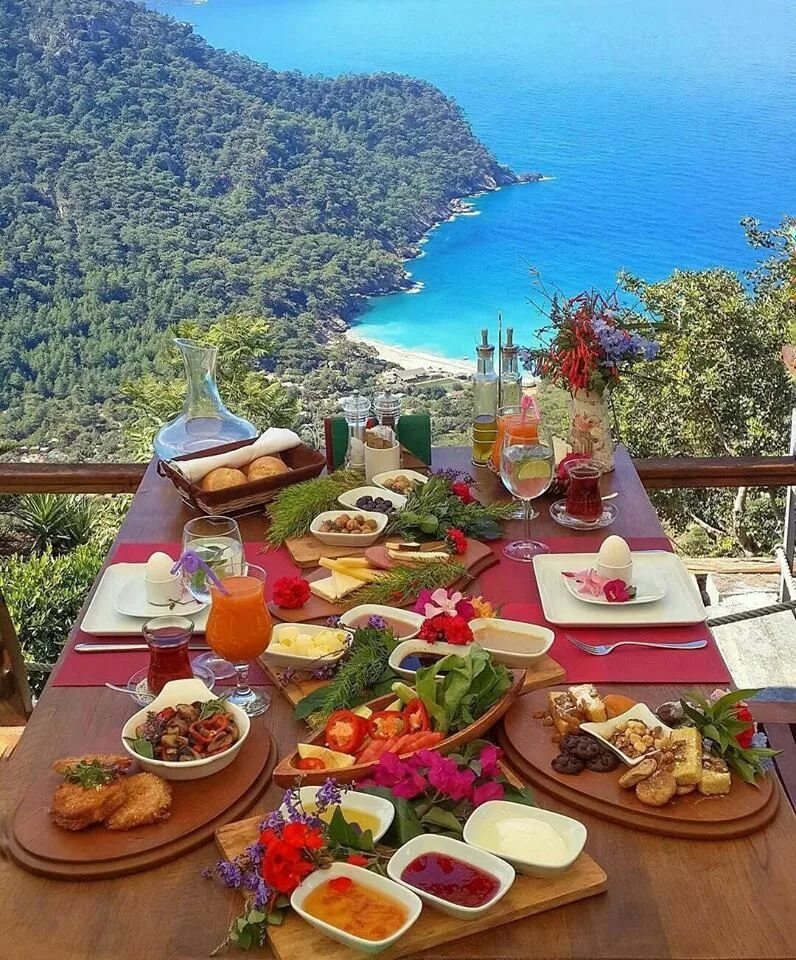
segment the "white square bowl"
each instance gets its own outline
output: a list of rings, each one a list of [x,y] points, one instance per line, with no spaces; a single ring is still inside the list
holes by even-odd
[[[260,655],[260,659],[272,666],[291,667],[298,670],[312,670],[321,665],[326,665],[338,662],[348,651],[351,639],[350,634],[346,633],[346,639],[339,652],[319,657],[305,656],[283,650],[273,650],[273,644],[278,642],[279,636],[290,628],[297,628],[301,631],[309,632],[314,635],[318,633],[339,633],[341,628],[331,628],[315,624],[293,623],[274,623],[271,641],[268,648]]]
[[[520,873],[540,877],[552,877],[569,869],[583,850],[587,837],[586,827],[575,819],[549,811],[503,800],[485,802],[471,814],[464,826],[463,837],[466,843],[506,860]],[[485,823],[509,817],[535,819],[553,828],[563,840],[566,848],[565,855],[553,864],[546,858],[520,857],[498,847],[479,843],[476,839],[479,830]]]
[[[415,837],[397,850],[388,863],[387,872],[390,878],[414,891],[424,901],[442,912],[464,920],[476,918],[490,909],[508,892],[515,880],[515,871],[509,863],[486,851],[453,838],[440,835],[425,834]],[[459,905],[416,887],[400,876],[416,857],[433,852],[449,856],[479,869],[493,876],[499,883],[498,889],[490,900],[478,907]]]
[[[498,618],[475,618],[469,625],[478,644],[489,652],[495,662],[519,669],[530,668],[550,650],[555,639],[555,633],[548,628],[534,624]]]
[[[361,512],[361,508],[356,507],[356,501],[365,496],[371,497],[375,499],[379,497],[390,502],[397,509],[401,509],[405,506],[407,498],[402,495],[378,486],[370,485],[355,488],[345,492],[338,497],[338,501],[342,506],[352,510],[357,510]]]
[[[384,514],[359,510],[353,511],[360,514],[366,519],[376,520],[376,529],[367,533],[345,533],[323,532],[319,529],[323,521],[335,519],[343,514],[351,514],[352,510],[334,510],[323,512],[314,518],[310,527],[310,532],[321,542],[328,545],[358,547],[365,547],[374,544],[382,534],[387,524],[389,518]]]
[[[384,798],[352,790],[343,790],[340,807],[344,815],[350,811],[360,811],[374,817],[379,821],[379,825],[372,834],[374,842],[378,842],[382,838],[393,822],[395,811],[393,804]],[[317,786],[306,786],[299,789],[299,798],[302,804],[315,802],[316,796],[321,787]],[[287,808],[284,803],[280,807],[280,812],[287,814]]]
[[[610,738],[617,729],[625,722],[632,719],[641,721],[649,728],[660,727],[664,735],[669,736],[673,732],[671,728],[661,722],[648,706],[643,703],[637,703],[633,707],[616,717],[603,722],[589,722],[581,723],[581,729],[589,733],[614,753],[626,764],[631,767],[636,765],[646,758],[646,754],[630,757],[610,742]]]
[[[377,616],[387,619],[388,624],[394,624],[393,631],[403,642],[416,637],[424,621],[424,617],[410,610],[385,606],[377,604],[362,604],[345,611],[340,618],[340,625],[352,630],[357,629],[354,625],[359,618]]]
[[[416,471],[409,469],[398,469],[380,472],[372,477],[372,482],[374,485],[390,492],[384,484],[399,476],[404,476],[418,483],[423,484],[427,483],[430,478]]]
[[[418,896],[406,887],[364,868],[336,861],[327,869],[317,869],[304,880],[293,892],[290,899],[292,908],[308,923],[324,934],[350,948],[371,954],[379,953],[394,943],[410,929],[419,917],[422,910],[422,902]],[[346,877],[396,900],[407,909],[407,918],[404,924],[389,937],[379,941],[371,941],[346,932],[311,915],[304,910],[303,904],[309,894],[320,885],[339,877]]]

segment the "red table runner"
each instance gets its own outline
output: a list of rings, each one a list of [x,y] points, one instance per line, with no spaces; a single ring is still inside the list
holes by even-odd
[[[703,624],[688,626],[628,629],[558,627],[545,620],[532,565],[506,560],[501,557],[504,541],[498,541],[491,546],[502,562],[484,572],[478,579],[484,597],[494,602],[504,602],[501,614],[506,618],[548,626],[557,634],[550,654],[566,671],[567,682],[664,683],[729,683],[731,678],[709,628]],[[608,643],[623,640],[641,640],[649,642],[683,642],[706,638],[709,645],[701,649],[684,651],[623,647],[608,655],[600,657],[585,653],[565,639],[566,631],[587,644]],[[597,552],[603,538],[581,537],[544,538],[553,553]],[[629,538],[628,542],[632,550],[664,550],[671,553],[671,545],[666,538]]]
[[[588,643],[601,643],[624,639],[666,642],[677,642],[705,638],[709,645],[703,649],[683,651],[624,647],[605,657],[597,657],[582,652],[567,641],[564,635],[566,628],[556,627],[545,620],[531,565],[506,560],[501,557],[501,562],[480,575],[479,582],[484,596],[495,604],[503,604],[502,614],[507,618],[547,625],[557,634],[550,654],[565,668],[568,682],[663,683],[729,683],[730,676],[709,629],[704,625],[670,628],[609,629],[599,628],[572,630],[578,639]],[[77,629],[70,640],[70,648],[50,680],[55,686],[94,686],[109,682],[124,684],[134,672],[147,666],[147,652],[96,654],[75,653],[73,643],[108,643],[141,642],[134,636],[94,636]],[[285,549],[267,549],[263,543],[247,543],[245,549],[248,560],[265,568],[271,581],[282,576],[300,574]],[[162,550],[175,557],[178,549],[174,543],[122,544],[112,556],[112,562],[145,562],[154,550]],[[598,551],[602,537],[550,538],[546,541],[555,553]],[[666,538],[637,538],[628,540],[633,550],[672,550]],[[252,666],[251,681],[257,684],[271,683],[258,666]],[[504,541],[492,544],[493,551],[500,557]]]
[[[106,653],[79,653],[74,650],[74,643],[142,643],[144,638],[130,635],[114,636],[99,636],[85,633],[78,627],[70,638],[67,652],[49,681],[54,686],[100,686],[107,682],[125,685],[134,673],[146,667],[148,663],[148,651]],[[245,544],[245,554],[248,561],[266,569],[270,582],[282,576],[300,574],[285,550],[268,549],[266,544],[254,542]],[[163,551],[176,559],[180,550],[175,543],[137,543],[120,545],[111,557],[110,563],[145,563],[154,551]],[[272,685],[271,679],[254,663],[250,672],[250,681],[257,685]],[[218,681],[222,685],[234,685],[234,678]],[[204,635],[200,633],[197,638],[201,641]],[[192,653],[192,658],[199,654]]]

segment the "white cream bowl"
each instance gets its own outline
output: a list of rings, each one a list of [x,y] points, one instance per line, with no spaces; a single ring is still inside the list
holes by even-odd
[[[364,868],[336,861],[327,869],[317,869],[304,880],[291,894],[291,907],[309,924],[332,939],[348,947],[370,954],[378,953],[392,945],[412,927],[422,912],[422,902],[418,896],[406,887]],[[347,877],[363,886],[368,887],[400,903],[407,911],[407,919],[400,928],[388,937],[378,941],[368,940],[349,933],[307,913],[303,905],[308,895],[319,886],[338,877]]]
[[[142,769],[168,780],[183,781],[200,779],[216,774],[231,764],[238,754],[250,731],[250,719],[245,712],[233,704],[227,703],[226,708],[233,717],[238,727],[239,739],[228,749],[214,756],[198,760],[180,762],[156,760],[144,757],[135,752],[128,740],[136,740],[136,728],[145,722],[148,712],[156,713],[166,707],[175,707],[179,704],[187,704],[197,701],[206,702],[217,698],[200,680],[194,678],[169,681],[153,701],[133,715],[122,728],[121,739],[123,748],[139,765]]]
[[[398,849],[387,864],[387,876],[416,893],[425,902],[444,913],[465,920],[474,919],[489,910],[508,892],[515,880],[515,871],[508,862],[486,851],[453,838],[441,835],[425,834],[413,838]],[[495,878],[499,885],[493,897],[481,906],[471,907],[457,904],[416,887],[401,876],[405,869],[419,856],[434,852],[449,856],[481,870]]]
[[[502,800],[485,802],[471,814],[464,826],[463,837],[465,842],[507,861],[520,873],[540,877],[549,877],[562,873],[571,867],[584,848],[587,837],[586,827],[579,821],[550,811]],[[553,863],[548,857],[520,857],[499,845],[478,842],[479,830],[487,823],[503,820],[509,817],[533,819],[546,824],[554,830],[563,841],[565,853]]]

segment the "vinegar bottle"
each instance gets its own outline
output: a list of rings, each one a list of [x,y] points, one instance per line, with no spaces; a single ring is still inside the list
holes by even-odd
[[[485,465],[489,460],[496,437],[497,426],[496,421],[498,398],[498,378],[494,368],[494,346],[488,343],[488,332],[485,328],[481,333],[481,344],[477,346],[477,370],[473,377],[473,421],[472,462],[476,465]]]
[[[519,369],[519,347],[513,343],[513,328],[507,328],[506,335],[506,342],[501,351],[501,362],[499,407],[518,406],[520,402],[522,389],[521,376]]]

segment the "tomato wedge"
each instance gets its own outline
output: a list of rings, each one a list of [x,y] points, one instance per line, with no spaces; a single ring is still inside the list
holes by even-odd
[[[410,700],[403,712],[405,718],[407,732],[414,733],[430,730],[430,719],[426,707],[421,699],[417,698]]]
[[[298,769],[305,770],[320,770],[325,769],[325,765],[321,759],[317,757],[306,757],[298,760],[295,765]]]
[[[373,713],[369,719],[368,730],[370,737],[377,740],[387,740],[401,736],[406,731],[406,721],[402,712],[386,710]]]
[[[337,710],[330,716],[325,728],[325,738],[326,746],[332,750],[349,754],[355,754],[363,743],[368,729],[366,721],[360,716],[349,710]]]

